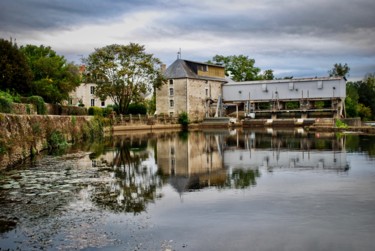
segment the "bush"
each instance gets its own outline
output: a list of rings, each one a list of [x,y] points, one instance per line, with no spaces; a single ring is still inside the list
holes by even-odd
[[[5,113],[11,113],[12,111],[12,101],[11,101],[5,97],[0,96],[0,112]]]
[[[26,103],[32,104],[36,107],[37,113],[37,114],[41,115],[45,115],[47,112],[47,111],[44,100],[43,99],[41,96],[29,96],[31,97],[23,98],[22,101]]]
[[[335,123],[336,127],[339,128],[346,128],[349,126],[347,124],[343,122],[339,119],[337,119]]]
[[[65,148],[69,145],[68,144],[63,134],[59,131],[54,131],[49,135],[47,140],[49,149],[64,148]]]
[[[95,116],[103,116],[103,112],[102,108],[93,106],[92,106],[90,107],[89,107],[88,111],[88,115]]]
[[[103,108],[103,116],[106,117],[110,116],[114,110],[114,107],[112,106],[108,106],[105,108]]]
[[[143,104],[139,103],[137,104],[130,104],[128,108],[128,114],[132,114],[135,115],[140,114],[144,115],[147,114],[147,107]]]
[[[185,127],[189,124],[189,120],[188,115],[186,112],[183,112],[179,114],[178,119],[178,123]]]

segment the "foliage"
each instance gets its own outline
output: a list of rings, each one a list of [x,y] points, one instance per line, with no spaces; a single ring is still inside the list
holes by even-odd
[[[348,126],[348,125],[339,119],[338,118],[335,122],[335,126],[338,128],[347,128]]]
[[[352,82],[348,82],[346,90],[347,90],[347,97],[345,101],[347,116],[350,117],[360,116],[364,120],[370,120],[375,119],[375,74],[368,74],[362,81]]]
[[[129,104],[128,110],[128,114],[140,114],[144,115],[147,114],[147,108],[144,104],[140,103],[131,103],[133,104]]]
[[[47,103],[60,103],[64,100],[68,100],[70,92],[74,90],[80,84],[80,76],[78,67],[71,63],[67,63],[66,59],[62,56],[57,55],[55,51],[50,47],[30,45],[21,46],[20,50],[25,54],[29,66],[33,73],[33,80],[31,86],[31,94],[41,96]]]
[[[328,72],[330,77],[339,77],[339,76],[347,78],[349,75],[350,67],[345,63],[343,66],[340,62],[339,64],[335,63],[332,69]]]
[[[31,90],[32,73],[28,64],[27,63],[25,55],[19,50],[18,46],[10,41],[0,39],[0,76],[0,90],[8,90],[16,92],[25,95],[29,94]]]
[[[12,111],[12,102],[11,102],[7,99],[3,97],[0,96],[0,112],[5,113],[11,113]]]
[[[360,116],[362,120],[366,121],[371,120],[373,116],[372,112],[370,108],[366,106],[361,103],[359,103],[357,107],[358,115],[359,116]]]
[[[262,80],[273,80],[274,78],[273,70],[272,69],[268,69],[267,71],[266,69],[260,77]]]
[[[0,112],[5,113],[11,113],[12,111],[13,96],[8,93],[10,92],[6,92],[0,91]]]
[[[226,73],[232,80],[240,82],[241,81],[247,81],[261,79],[262,77],[258,75],[261,71],[260,68],[254,66],[255,60],[243,55],[235,56],[237,55],[229,56],[217,55],[213,57],[213,62],[210,61],[209,63],[219,64],[224,65]],[[271,70],[266,70],[269,71]]]
[[[289,101],[285,103],[285,108],[288,109],[297,109],[301,106],[300,105],[298,101]]]
[[[129,104],[133,103],[137,103],[143,100],[143,96],[154,89],[159,87],[165,82],[161,72],[161,61],[152,55],[145,52],[144,46],[133,43],[127,45],[119,45],[115,44],[97,49],[85,60],[86,68],[85,82],[91,82],[97,84],[95,95],[101,99],[105,99],[109,96],[118,108],[120,113],[124,114],[128,112]]]
[[[23,97],[23,102],[31,104],[33,104],[36,108],[38,114],[43,115],[47,113],[47,109],[46,108],[45,103],[42,97],[38,96],[30,96],[32,97],[24,98]]]
[[[84,124],[82,130],[83,135],[83,139],[92,141],[96,139],[102,139],[103,137],[103,128],[106,124],[104,119],[102,117],[96,116],[94,118],[89,121],[89,122]]]
[[[103,112],[102,108],[93,106],[91,107],[89,107],[88,111],[88,115],[95,116],[103,116]]]
[[[324,108],[325,104],[324,101],[315,101],[315,104],[314,105],[316,109],[320,109]]]
[[[114,111],[114,107],[110,105],[102,109],[103,113],[103,116],[106,117],[110,116]]]
[[[188,114],[185,112],[183,112],[179,114],[178,117],[178,123],[182,125],[183,127],[187,127],[188,123],[189,125],[189,121]]]
[[[65,148],[69,145],[68,144],[64,136],[61,132],[56,130],[57,131],[52,131],[48,136],[47,140],[48,144],[48,148],[51,149],[61,148]]]
[[[151,99],[146,101],[147,113],[151,115],[154,114],[155,114],[156,108],[156,96],[154,91],[154,94]]]

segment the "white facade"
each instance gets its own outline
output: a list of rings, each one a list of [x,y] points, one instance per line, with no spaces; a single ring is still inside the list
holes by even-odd
[[[107,98],[107,99],[103,101],[98,98],[94,95],[96,86],[96,84],[90,83],[83,83],[78,87],[77,87],[75,91],[70,94],[70,105],[78,106],[80,104],[78,103],[83,103],[85,107],[89,107],[93,106],[100,107],[105,107],[109,105],[113,105],[114,103],[111,99]]]
[[[275,99],[286,100],[298,100],[302,99],[319,100],[326,100],[336,98],[346,99],[346,82],[344,78],[335,78],[314,78],[298,79],[276,80],[255,81],[239,82],[230,82],[223,85],[223,98],[224,102],[253,101],[257,102],[270,101]]]

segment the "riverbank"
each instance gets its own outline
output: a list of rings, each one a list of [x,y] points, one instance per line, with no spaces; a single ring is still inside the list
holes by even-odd
[[[99,134],[103,135],[103,128],[100,121],[91,116],[67,116],[45,115],[24,115],[6,114],[0,113],[0,169],[4,169],[16,165],[29,157],[35,155],[44,150],[60,147],[71,142],[76,142],[82,139],[87,138],[94,137]]]

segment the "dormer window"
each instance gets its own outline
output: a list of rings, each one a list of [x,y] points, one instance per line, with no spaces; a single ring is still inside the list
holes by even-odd
[[[172,86],[173,86],[173,79],[170,79],[169,81],[169,85]]]
[[[208,70],[208,66],[206,65],[198,65],[198,67],[197,67],[199,71],[207,72]]]

